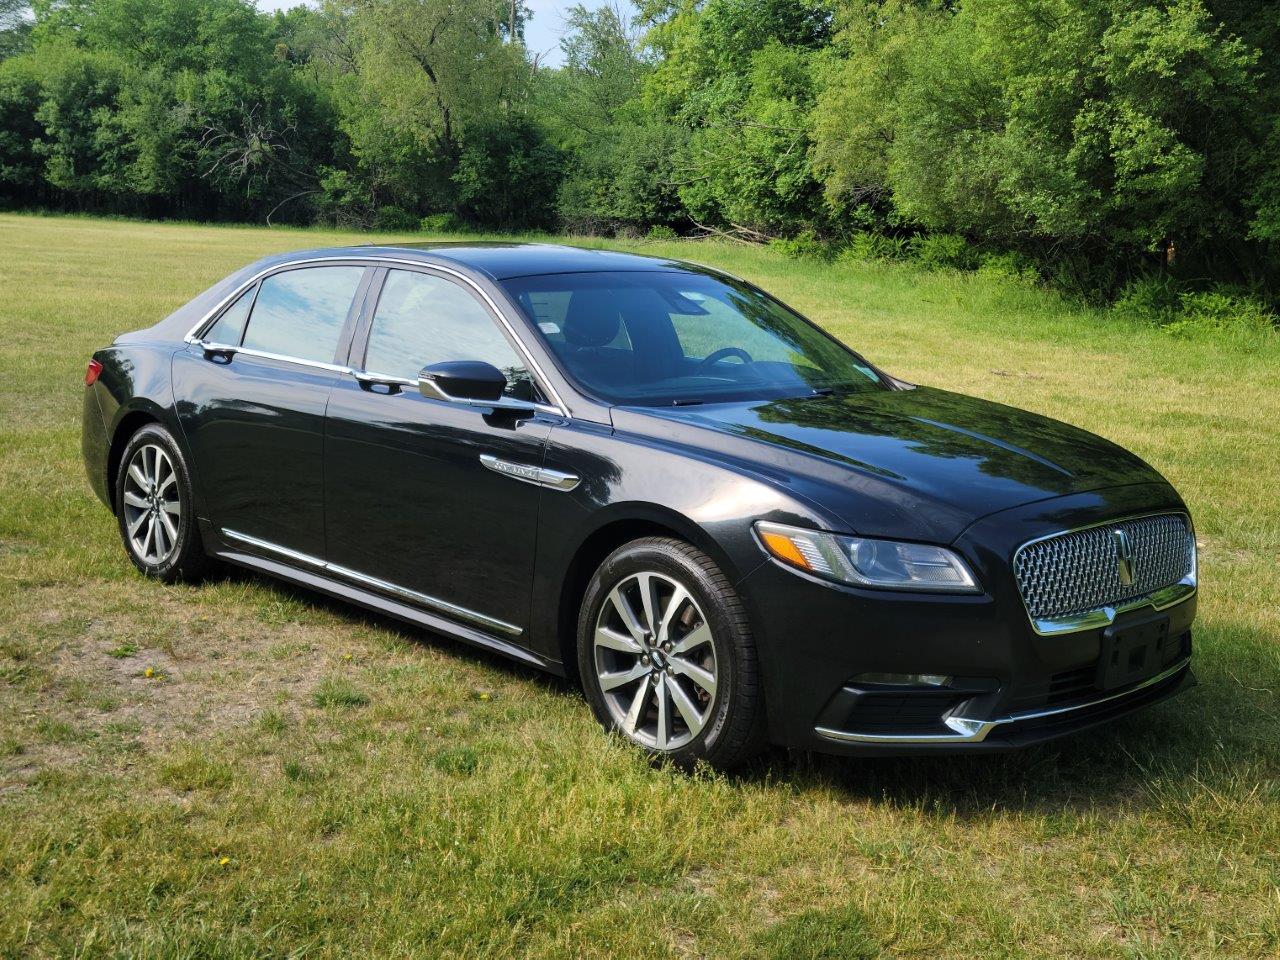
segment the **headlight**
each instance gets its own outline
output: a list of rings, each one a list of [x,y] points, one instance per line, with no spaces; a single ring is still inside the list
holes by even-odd
[[[888,589],[942,592],[975,593],[980,592],[977,582],[962,559],[951,550],[939,546],[839,535],[762,521],[755,524],[757,535],[768,553],[784,563],[820,577],[859,586]]]

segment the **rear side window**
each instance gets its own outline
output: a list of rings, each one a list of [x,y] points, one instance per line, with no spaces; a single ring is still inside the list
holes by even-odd
[[[243,347],[300,359],[328,363],[333,361],[344,324],[364,271],[362,266],[303,268],[273,275],[263,280],[242,341]]]
[[[253,303],[255,287],[251,287],[235,301],[205,333],[203,338],[205,342],[235,346],[239,345],[243,336],[246,321]]]
[[[508,380],[508,394],[532,396],[532,381],[524,363],[489,314],[475,297],[457,283],[433,275],[391,269],[380,294],[368,341],[365,369],[378,373],[414,380],[424,366],[444,361],[475,360],[487,362],[503,372]]]

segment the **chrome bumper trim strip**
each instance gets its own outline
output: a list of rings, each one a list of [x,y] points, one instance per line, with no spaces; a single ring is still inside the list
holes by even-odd
[[[1041,637],[1100,628],[1109,626],[1119,614],[1150,606],[1157,611],[1162,611],[1191,598],[1197,591],[1196,579],[1194,574],[1145,596],[1114,606],[1107,606],[1081,614],[1067,617],[1032,620],[1033,631]]]
[[[1092,708],[1131,696],[1174,677],[1189,666],[1191,657],[1186,657],[1175,665],[1132,687],[1083,703],[1048,709],[1022,712],[991,720],[979,720],[953,716],[944,718],[943,723],[954,732],[933,734],[877,734],[852,732],[823,727],[814,728],[816,733],[825,738],[842,742],[881,744],[958,744],[982,742],[994,729],[1005,725],[1063,715]]]
[[[522,628],[423,593],[417,592],[336,564],[329,563],[319,558],[303,553],[223,527],[221,533],[231,539],[261,550],[267,551],[296,562],[383,592],[439,613],[517,638],[523,632]]]

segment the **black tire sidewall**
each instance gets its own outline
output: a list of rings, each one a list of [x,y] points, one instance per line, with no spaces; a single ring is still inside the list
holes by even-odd
[[[609,591],[628,575],[652,569],[677,579],[694,596],[710,627],[718,672],[712,718],[687,745],[675,750],[661,751],[636,744],[656,758],[664,758],[686,767],[704,758],[714,763],[723,735],[734,719],[734,712],[742,707],[738,696],[743,648],[751,643],[749,636],[743,636],[740,621],[728,607],[737,599],[723,596],[713,579],[715,568],[709,559],[684,543],[660,539],[646,539],[623,546],[607,557],[596,572],[585,591],[579,618],[577,644],[579,667],[584,693],[598,721],[608,730],[617,730],[597,678],[593,642],[595,624]]]
[[[149,577],[170,582],[193,575],[202,566],[205,559],[196,523],[191,483],[186,461],[180,448],[169,431],[159,424],[150,424],[141,428],[131,436],[122,454],[114,481],[113,495],[119,531],[126,553],[137,569]],[[123,499],[125,473],[138,448],[148,444],[160,446],[168,455],[177,475],[180,514],[178,528],[177,548],[160,564],[149,564],[135,554],[128,535]]]

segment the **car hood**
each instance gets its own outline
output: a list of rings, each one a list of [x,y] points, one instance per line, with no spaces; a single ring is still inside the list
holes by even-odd
[[[662,424],[663,437],[676,440],[689,429],[701,435],[686,437],[690,443],[749,460],[784,481],[807,500],[840,516],[855,533],[949,542],[980,517],[1038,500],[1110,487],[1163,481],[1159,474],[1138,457],[1103,438],[1061,422],[1001,404],[930,388],[646,410],[647,418]]]

